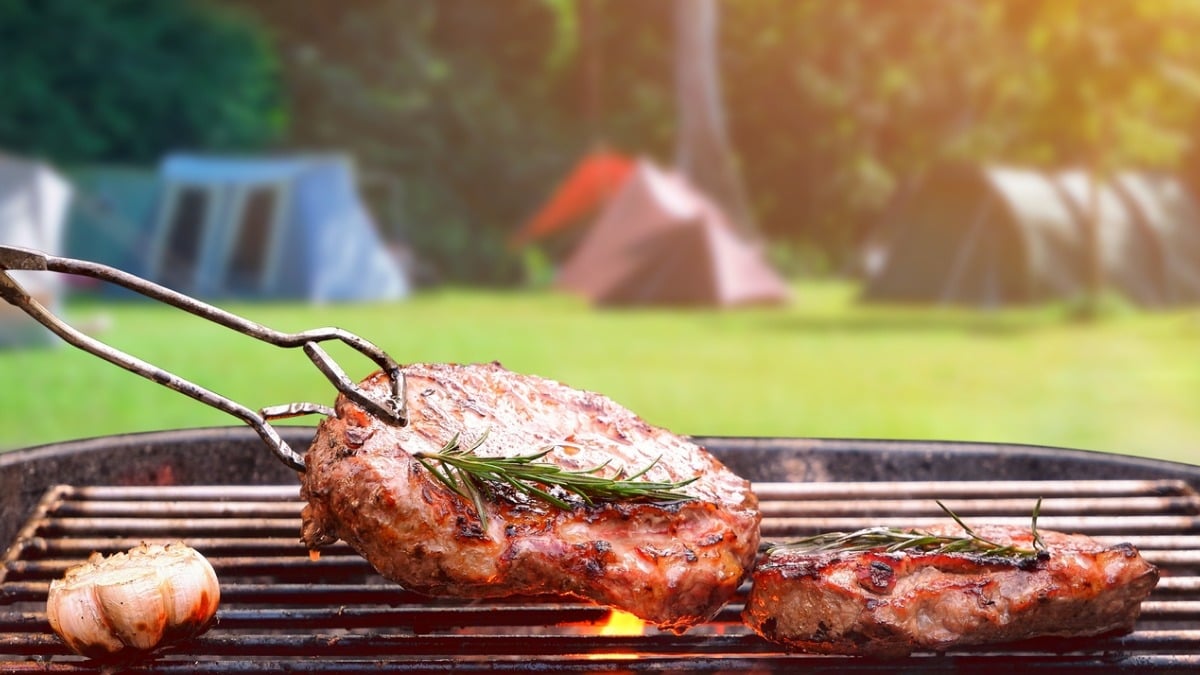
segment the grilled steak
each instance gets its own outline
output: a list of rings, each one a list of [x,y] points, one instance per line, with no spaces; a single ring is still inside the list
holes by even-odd
[[[945,650],[954,646],[1012,641],[1040,636],[1086,636],[1131,631],[1142,603],[1156,585],[1159,573],[1129,544],[1107,547],[1085,536],[1040,531],[1047,549],[1037,557],[1022,560],[994,555],[911,551],[806,552],[777,548],[757,566],[743,618],[759,635],[801,651],[898,657],[914,650]],[[1030,530],[999,525],[973,528],[978,535],[996,543],[1032,547]],[[962,536],[959,526],[951,525],[925,530],[940,536]]]
[[[753,563],[759,542],[757,501],[749,486],[698,445],[647,423],[602,395],[576,390],[547,379],[512,373],[495,364],[471,365],[428,364],[405,367],[409,424],[404,427],[385,424],[342,396],[336,403],[337,416],[323,420],[307,456],[301,494],[309,502],[303,511],[303,539],[312,549],[342,538],[386,577],[411,589],[432,594],[471,597],[549,594],[587,599],[624,609],[657,626],[679,632],[711,617],[730,599]],[[475,453],[488,458],[529,454],[552,444],[569,443],[540,459],[570,470],[586,470],[608,463],[600,475],[631,474],[655,463],[640,480],[668,482],[699,478],[680,490],[695,499],[670,503],[627,501],[585,503],[563,492],[573,508],[563,510],[499,486],[487,492],[482,519],[472,504],[438,480],[411,455],[437,452],[457,434],[469,441],[488,434]],[[362,385],[383,398],[388,379],[377,372]]]

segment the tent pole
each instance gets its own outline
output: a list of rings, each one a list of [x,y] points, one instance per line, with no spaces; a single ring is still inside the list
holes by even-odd
[[[948,304],[955,287],[964,273],[969,255],[975,248],[981,232],[986,215],[990,212],[991,197],[984,199],[978,208],[970,226],[965,243],[957,254],[941,293],[940,304]]]

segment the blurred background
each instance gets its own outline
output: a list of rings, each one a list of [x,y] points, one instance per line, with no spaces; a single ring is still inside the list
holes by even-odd
[[[491,361],[607,394],[656,424],[687,434],[947,439],[1043,444],[1200,462],[1200,47],[1200,4],[1186,0],[892,0],[505,0],[304,1],[0,0],[0,242],[116,266],[283,331],[337,324],[375,342],[401,361]],[[229,417],[62,344],[14,308],[0,307],[0,450],[114,433],[237,423]],[[255,408],[298,400],[331,401],[335,393],[301,354],[274,349],[107,285],[44,273],[15,273],[28,292],[89,334]],[[359,356],[334,353],[354,377],[370,372]]]

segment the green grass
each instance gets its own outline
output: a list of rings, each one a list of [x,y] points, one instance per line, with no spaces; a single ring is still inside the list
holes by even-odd
[[[1088,324],[1069,320],[1065,308],[979,313],[947,310],[868,307],[855,304],[853,287],[837,282],[808,282],[798,285],[796,301],[789,308],[728,311],[592,310],[573,298],[546,293],[451,290],[427,293],[398,304],[370,306],[225,305],[228,309],[283,331],[337,324],[376,342],[400,361],[499,361],[511,369],[548,376],[581,388],[604,392],[654,423],[689,434],[943,439],[1033,443],[1157,457],[1200,464],[1200,315],[1195,310],[1165,313],[1114,313]],[[91,436],[168,428],[236,424],[234,419],[70,347],[0,351],[0,447],[11,448]],[[300,352],[275,349],[161,306],[146,304],[75,304],[68,305],[66,317],[78,325],[109,323],[101,339],[254,408],[297,400],[331,402],[334,391]],[[332,352],[352,376],[365,376],[371,364],[347,350]]]

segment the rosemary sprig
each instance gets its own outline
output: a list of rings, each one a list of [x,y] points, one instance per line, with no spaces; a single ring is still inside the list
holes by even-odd
[[[552,463],[539,461],[557,448],[574,446],[568,443],[552,444],[530,454],[505,457],[483,457],[475,452],[487,438],[487,430],[477,440],[464,446],[457,433],[436,453],[414,453],[414,457],[442,483],[472,504],[486,528],[485,495],[492,492],[495,485],[506,485],[525,495],[542,501],[562,510],[570,510],[573,505],[565,499],[549,492],[556,488],[577,496],[584,504],[591,505],[599,502],[632,501],[672,502],[692,500],[692,496],[677,490],[694,482],[698,477],[676,482],[659,482],[638,480],[659,462],[659,457],[634,474],[625,476],[623,469],[611,478],[598,475],[610,462],[585,470],[568,470]]]
[[[894,552],[908,550],[938,553],[974,553],[986,555],[1024,559],[1034,558],[1047,548],[1036,528],[1042,501],[1039,497],[1031,514],[1032,549],[1011,545],[1003,545],[980,536],[957,515],[940,501],[936,501],[939,507],[963,529],[965,536],[950,536],[936,535],[917,529],[905,529],[882,527],[865,528],[852,532],[833,532],[816,535],[774,546],[773,548],[807,552],[874,551]]]

